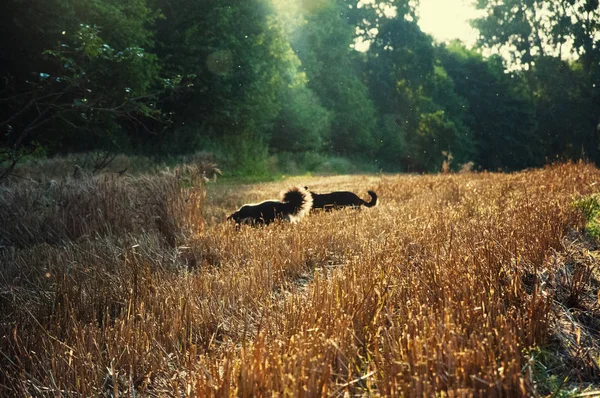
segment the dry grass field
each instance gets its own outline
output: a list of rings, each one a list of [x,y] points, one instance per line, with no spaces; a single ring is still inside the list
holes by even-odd
[[[586,164],[564,164],[513,174],[491,173],[351,176],[290,178],[280,182],[248,185],[203,182],[200,171],[193,166],[142,176],[106,175],[35,182],[17,181],[0,189],[0,396],[197,396],[242,397],[279,396],[304,397],[327,396],[564,396],[600,388],[600,337],[599,256],[595,241],[584,234],[585,221],[578,201],[600,191],[600,170]],[[349,189],[366,198],[367,188],[376,191],[381,203],[375,208],[308,215],[297,224],[279,223],[262,228],[234,228],[224,217],[244,203],[278,197],[279,192],[293,184],[307,185],[316,192]]]

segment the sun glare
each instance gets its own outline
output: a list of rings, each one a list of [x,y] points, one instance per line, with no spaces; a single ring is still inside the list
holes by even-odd
[[[303,13],[312,12],[327,5],[327,0],[272,0],[272,3],[279,14],[296,15],[299,13]]]
[[[481,11],[476,10],[473,4],[474,0],[420,0],[417,10],[419,19],[418,23],[422,30],[431,35],[437,42],[445,42],[455,39],[459,39],[468,46],[473,46],[476,42],[478,35],[478,31],[470,26],[468,21],[481,15]],[[322,7],[326,4],[326,0],[271,0],[281,18],[294,19],[305,13]],[[367,51],[371,42],[362,38],[357,38],[353,46],[357,51]],[[393,18],[396,13],[395,7],[387,7],[380,12],[388,18]],[[361,0],[356,4],[359,8],[365,4],[374,3],[378,0]]]
[[[431,35],[438,41],[443,42],[455,39],[459,39],[469,46],[474,45],[477,39],[478,34],[476,29],[472,28],[469,24],[469,20],[478,17],[480,14],[473,5],[473,0],[420,0],[420,4],[418,9],[419,19],[419,25],[423,31]]]

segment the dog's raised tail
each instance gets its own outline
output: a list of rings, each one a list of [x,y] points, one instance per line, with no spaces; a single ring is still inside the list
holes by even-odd
[[[378,202],[378,198],[375,192],[370,190],[368,192],[369,196],[370,194],[371,200],[370,202],[363,201],[363,205],[370,208],[376,206]]]
[[[308,190],[300,186],[296,186],[285,191],[282,196],[282,202],[287,204],[291,206],[291,213],[295,218],[299,218],[303,216],[311,210],[312,206],[312,196]]]

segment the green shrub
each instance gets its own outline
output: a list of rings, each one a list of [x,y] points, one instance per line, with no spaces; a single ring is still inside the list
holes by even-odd
[[[592,196],[585,197],[575,202],[574,204],[576,208],[580,209],[586,221],[585,228],[589,236],[593,237],[595,239],[600,239],[600,202],[597,195],[590,195]]]

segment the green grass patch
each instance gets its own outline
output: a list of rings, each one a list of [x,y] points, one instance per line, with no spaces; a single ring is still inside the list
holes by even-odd
[[[308,173],[318,175],[322,175],[366,173],[376,173],[380,171],[379,165],[375,161],[357,158],[350,158],[325,154],[317,152],[299,152],[295,153],[289,152],[281,152],[272,156],[270,160],[271,170],[285,174],[292,175],[303,175]]]
[[[576,388],[572,388],[569,384],[569,376],[559,356],[548,348],[535,347],[529,353],[529,363],[536,389],[538,393],[546,396],[566,398],[575,396],[580,390]]]
[[[588,235],[596,240],[600,240],[600,199],[598,195],[590,195],[574,202],[574,206],[580,210],[583,214],[586,220],[585,229]]]

